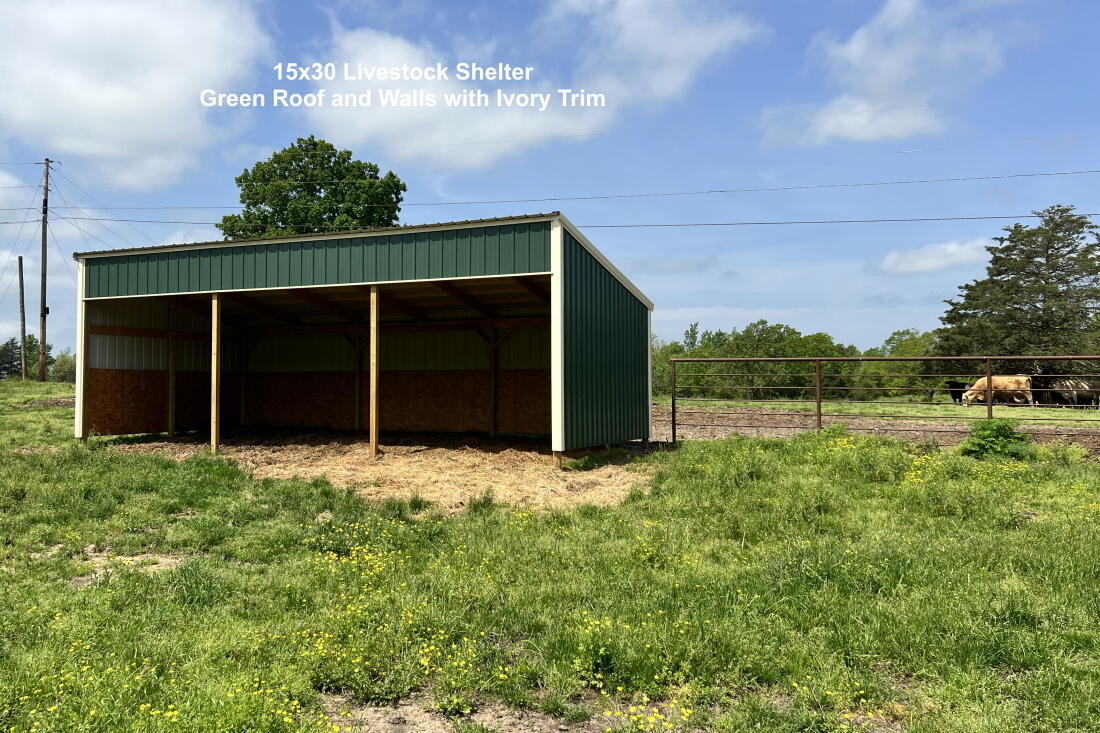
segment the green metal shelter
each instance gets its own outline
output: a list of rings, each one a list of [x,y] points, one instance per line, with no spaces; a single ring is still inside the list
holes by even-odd
[[[77,436],[209,430],[215,451],[223,429],[285,427],[366,430],[372,453],[378,452],[380,432],[426,431],[547,436],[554,453],[650,437],[650,341],[652,304],[562,213],[556,213],[266,239],[185,244],[78,253],[78,368],[75,428]]]

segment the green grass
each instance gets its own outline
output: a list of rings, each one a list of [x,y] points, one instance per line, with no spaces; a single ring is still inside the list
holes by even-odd
[[[39,404],[47,400],[73,397],[74,389],[72,384],[51,382],[40,383],[15,379],[0,379],[0,450],[22,447],[56,444],[71,437],[73,433],[73,408],[47,407]]]
[[[320,693],[333,690],[380,703],[423,689],[440,709],[456,715],[491,700],[548,711],[578,721],[606,706],[676,700],[673,718],[712,731],[1031,731],[1097,730],[1100,722],[1100,468],[1059,447],[1042,447],[1033,463],[982,461],[893,441],[830,430],[789,440],[743,439],[686,443],[677,453],[656,454],[653,487],[618,506],[537,512],[483,500],[461,515],[441,516],[419,502],[366,503],[323,482],[253,480],[227,461],[200,456],[180,463],[56,437],[57,450],[0,454],[0,731],[321,731]],[[182,565],[154,575],[120,563],[87,588],[69,582],[91,571],[82,551],[90,545],[122,555],[149,553],[182,558]],[[67,410],[19,411],[4,428],[38,440],[56,433],[33,425],[63,419]],[[647,715],[626,716],[623,724],[646,730]]]

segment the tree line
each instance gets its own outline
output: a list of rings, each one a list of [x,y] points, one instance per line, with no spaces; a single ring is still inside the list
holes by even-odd
[[[926,332],[913,329],[895,331],[879,346],[864,350],[837,342],[827,333],[804,334],[787,325],[757,321],[740,329],[700,331],[697,322],[687,329],[682,340],[654,341],[653,364],[654,393],[668,395],[671,384],[669,359],[677,357],[812,357],[1035,356],[1027,361],[994,361],[995,372],[1037,375],[1100,373],[1100,361],[1056,362],[1041,357],[1056,355],[1088,355],[1100,353],[1100,229],[1068,205],[1055,205],[1035,213],[1039,220],[1033,225],[1013,224],[987,248],[991,257],[984,277],[960,286],[957,297],[947,300],[940,327]],[[943,385],[948,378],[979,374],[983,368],[971,363],[950,360],[927,362],[825,362],[822,383],[825,397],[863,399],[916,395],[920,390]],[[682,365],[676,383],[698,385],[678,392],[678,396],[717,396],[758,399],[805,398],[815,383],[813,362],[795,363],[735,363]],[[740,390],[716,390],[718,384],[743,386]]]
[[[54,356],[52,344],[47,343],[45,353],[48,380],[62,382],[75,382],[76,372],[75,355],[67,348]],[[13,337],[0,343],[0,379],[19,379],[21,375],[21,351],[18,337]],[[37,337],[29,333],[26,338],[26,361],[29,379],[36,379],[39,354],[39,343]]]

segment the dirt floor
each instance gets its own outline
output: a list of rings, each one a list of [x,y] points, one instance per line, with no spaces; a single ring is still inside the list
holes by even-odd
[[[620,452],[609,464],[582,471],[556,469],[546,441],[429,435],[384,436],[380,457],[371,460],[366,442],[352,434],[336,432],[231,435],[224,438],[222,453],[258,478],[325,478],[335,485],[355,487],[365,498],[408,498],[416,494],[445,511],[459,511],[472,500],[491,492],[495,500],[517,505],[549,507],[583,504],[609,505],[621,501],[634,487],[646,484],[649,475],[641,467],[625,465],[642,450],[640,443]],[[130,452],[157,453],[180,461],[207,449],[204,435],[189,435],[171,439],[117,444],[118,449]]]
[[[678,411],[677,435],[680,440],[716,439],[738,434],[762,437],[790,437],[815,426],[813,413],[779,409],[770,407],[737,407],[738,415],[706,414],[687,415]],[[882,435],[918,442],[934,441],[943,446],[955,445],[965,437],[970,423],[963,420],[889,419],[853,415],[823,418],[823,427],[841,423],[860,433]],[[1038,442],[1058,440],[1078,443],[1089,449],[1091,453],[1100,455],[1100,435],[1095,428],[1083,428],[1060,424],[1023,425],[1021,429],[1032,434]],[[668,405],[656,405],[653,409],[654,441],[671,441],[671,411]]]

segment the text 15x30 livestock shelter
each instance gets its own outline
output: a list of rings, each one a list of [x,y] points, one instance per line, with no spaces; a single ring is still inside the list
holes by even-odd
[[[379,430],[447,432],[548,436],[554,453],[650,437],[650,301],[559,212],[526,216],[264,239],[78,253],[78,368],[75,428],[77,436],[209,430],[216,451],[221,429],[291,427],[367,430],[372,454],[378,450]]]

